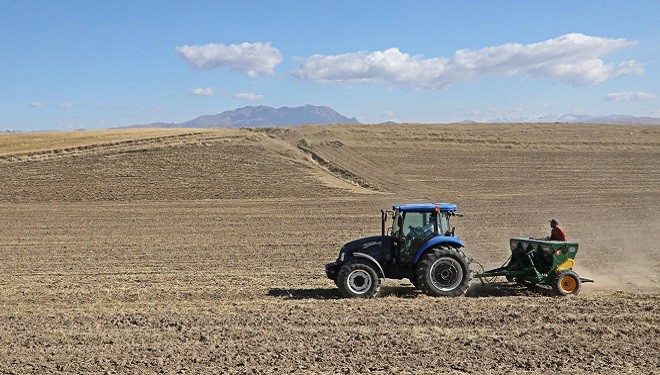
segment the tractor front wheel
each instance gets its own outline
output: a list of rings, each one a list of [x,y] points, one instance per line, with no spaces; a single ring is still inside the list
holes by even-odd
[[[442,247],[431,250],[423,256],[417,266],[415,274],[417,283],[424,292],[432,296],[458,296],[462,295],[467,291],[471,280],[470,261],[461,250],[447,247]]]
[[[581,288],[581,281],[578,275],[572,270],[565,270],[557,273],[553,281],[552,285],[553,289],[558,295],[563,296],[576,295],[580,292]]]
[[[336,283],[342,295],[346,297],[357,298],[370,298],[376,296],[380,289],[381,281],[373,267],[368,262],[360,260],[356,260],[348,263],[343,266],[338,273]]]

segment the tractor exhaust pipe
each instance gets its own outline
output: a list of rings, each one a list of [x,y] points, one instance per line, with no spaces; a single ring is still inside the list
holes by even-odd
[[[382,236],[385,236],[385,227],[388,216],[388,214],[386,210],[381,209],[381,221],[382,219],[381,226],[381,232]]]

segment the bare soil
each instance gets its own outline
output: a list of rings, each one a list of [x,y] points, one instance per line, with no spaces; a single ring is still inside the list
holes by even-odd
[[[658,373],[660,310],[660,128],[649,126],[617,126],[546,124],[437,125],[313,125],[294,128],[119,131],[82,136],[84,132],[23,135],[0,135],[0,370],[4,373],[92,372],[283,373],[550,373]],[[332,281],[325,278],[323,264],[334,260],[343,242],[380,232],[379,210],[398,202],[448,201],[458,204],[465,217],[455,219],[456,233],[467,245],[466,252],[486,267],[496,267],[507,258],[509,237],[546,235],[549,217],[557,217],[571,239],[581,243],[575,266],[581,276],[596,279],[573,298],[561,298],[507,284],[481,285],[475,281],[464,298],[432,298],[419,293],[405,280],[387,280],[379,298],[368,300],[341,299]]]

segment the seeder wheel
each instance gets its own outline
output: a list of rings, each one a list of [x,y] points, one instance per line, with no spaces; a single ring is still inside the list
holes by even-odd
[[[557,273],[553,281],[552,285],[553,289],[558,295],[563,296],[576,295],[580,292],[581,288],[581,281],[578,275],[572,270],[565,270]]]

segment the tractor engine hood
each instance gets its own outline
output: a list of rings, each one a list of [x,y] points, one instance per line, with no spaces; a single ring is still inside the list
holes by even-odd
[[[378,247],[382,246],[382,242],[384,238],[383,236],[370,236],[372,237],[367,237],[349,242],[344,245],[340,252],[352,251],[350,252],[356,251],[365,250],[373,246],[377,246]]]
[[[371,262],[378,273],[380,277],[384,277],[385,273],[381,265],[388,264],[392,261],[393,251],[394,237],[390,236],[372,236],[352,241],[346,244],[341,248],[337,261],[329,265],[326,265],[326,269],[330,268],[334,269],[349,261],[356,259],[361,259],[362,261]],[[328,273],[328,277],[334,276],[332,270]]]
[[[395,239],[391,236],[372,236],[353,241],[346,244],[341,248],[337,262],[342,263],[353,258],[366,258],[378,263],[387,262],[391,261],[393,254],[392,250]]]
[[[390,236],[371,236],[352,241],[347,243],[340,249],[338,259],[334,262],[325,265],[328,278],[335,280],[340,268],[347,262],[359,259],[365,262],[370,262],[381,278],[386,276],[381,264],[386,264],[392,260],[392,250],[394,241],[394,237]]]

